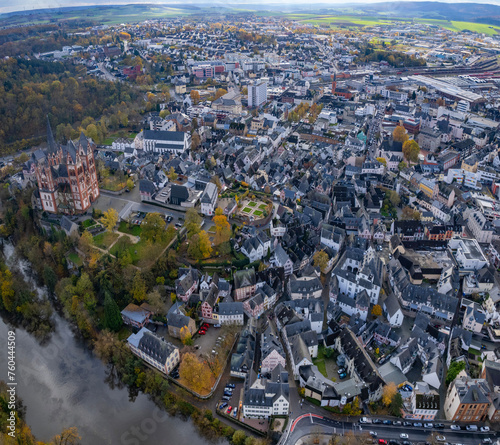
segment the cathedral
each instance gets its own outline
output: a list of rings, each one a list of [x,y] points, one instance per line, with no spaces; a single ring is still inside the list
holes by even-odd
[[[43,210],[51,213],[78,214],[86,211],[99,196],[99,189],[94,154],[95,145],[82,133],[79,139],[76,143],[70,140],[66,145],[56,144],[48,121],[47,140],[48,146],[46,150],[38,150],[33,153],[33,158],[41,202]]]

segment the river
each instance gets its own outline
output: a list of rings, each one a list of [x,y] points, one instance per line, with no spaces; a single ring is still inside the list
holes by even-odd
[[[183,421],[160,410],[142,393],[132,402],[126,389],[111,388],[106,381],[106,368],[73,333],[69,323],[55,312],[54,317],[56,328],[49,341],[42,345],[23,329],[16,329],[16,370],[17,392],[27,409],[26,420],[37,440],[47,441],[67,427],[76,426],[82,439],[82,445],[146,445],[168,444],[183,445],[192,444],[209,445],[208,441],[200,436],[191,421]],[[7,333],[11,328],[0,318],[0,339],[1,354],[7,355]],[[6,244],[4,250],[10,267],[15,264],[27,270],[28,265],[14,256],[12,246]],[[0,358],[0,380],[7,380],[7,360]]]

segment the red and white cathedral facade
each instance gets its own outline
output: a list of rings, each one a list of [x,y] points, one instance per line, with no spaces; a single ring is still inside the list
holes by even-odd
[[[50,126],[48,126],[48,146],[46,150],[40,150],[34,153],[35,169],[41,202],[43,210],[51,213],[78,214],[86,211],[99,196],[98,180],[94,156],[95,144],[82,133],[79,139],[76,143],[70,140],[66,145],[56,144],[54,140]]]

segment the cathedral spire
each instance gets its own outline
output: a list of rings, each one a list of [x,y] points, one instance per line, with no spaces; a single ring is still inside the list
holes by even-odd
[[[52,131],[50,124],[49,116],[47,114],[47,133],[48,151],[51,152],[55,152],[56,150],[56,145]]]

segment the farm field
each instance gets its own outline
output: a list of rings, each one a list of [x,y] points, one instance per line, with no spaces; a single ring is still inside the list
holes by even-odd
[[[284,16],[291,20],[295,20],[310,24],[321,25],[329,25],[335,27],[347,27],[351,26],[356,27],[372,26],[387,25],[393,23],[403,23],[412,21],[405,18],[388,18],[368,16],[329,15],[311,14],[287,14]],[[435,19],[414,18],[415,22],[439,26],[445,29],[457,32],[468,30],[489,35],[494,35],[500,32],[500,27],[486,24],[460,21],[451,21]]]

